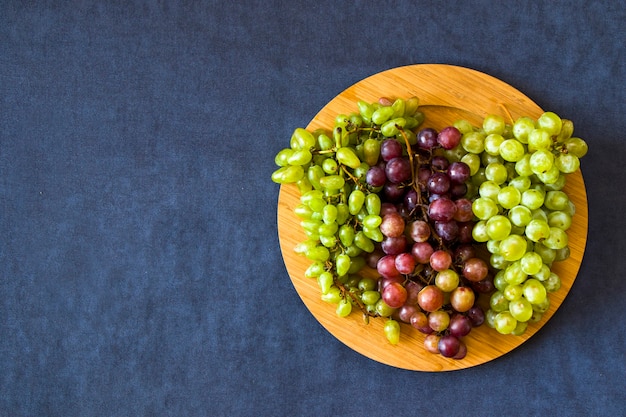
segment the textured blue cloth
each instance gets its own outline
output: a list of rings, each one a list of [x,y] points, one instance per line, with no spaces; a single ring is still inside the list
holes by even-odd
[[[624,299],[626,292],[624,247],[625,160],[626,8],[620,1],[417,2],[267,1],[234,2],[0,2],[0,416],[387,416],[496,415],[623,416],[626,383]],[[323,329],[300,301],[287,275],[279,250],[276,223],[277,186],[269,180],[275,153],[287,144],[293,128],[303,126],[335,95],[363,78],[389,68],[416,63],[448,63],[481,70],[517,87],[543,107],[575,121],[576,132],[590,143],[590,153],[582,160],[589,200],[589,241],[578,279],[559,311],[539,333],[510,354],[482,366],[450,373],[409,372],[382,365],[352,351]]]

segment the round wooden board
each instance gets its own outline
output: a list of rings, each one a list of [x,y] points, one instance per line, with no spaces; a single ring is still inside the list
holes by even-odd
[[[463,360],[454,360],[426,352],[423,346],[424,336],[409,325],[403,324],[400,343],[394,346],[388,343],[383,333],[383,319],[372,319],[365,325],[360,314],[354,313],[345,319],[335,315],[335,307],[320,300],[320,292],[316,280],[304,277],[304,272],[311,262],[293,251],[294,245],[306,239],[293,210],[299,203],[299,191],[294,185],[281,185],[278,202],[277,219],[280,246],[287,269],[296,290],[311,313],[332,335],[354,350],[373,360],[395,367],[419,371],[447,371],[463,369],[491,361],[515,349],[535,334],[555,313],[572,287],[581,264],[586,242],[588,225],[587,198],[582,175],[579,171],[569,176],[565,190],[576,207],[573,225],[568,231],[571,256],[563,262],[555,263],[553,271],[561,277],[562,285],[558,291],[550,294],[551,306],[539,323],[530,324],[524,336],[502,335],[485,325],[475,328],[464,340],[468,348],[468,355]],[[396,68],[366,78],[347,89],[332,100],[317,114],[306,128],[311,131],[317,128],[331,128],[336,114],[357,112],[357,100],[373,102],[382,96],[393,98],[417,96],[420,100],[420,109],[427,116],[422,127],[442,128],[463,117],[478,126],[486,114],[498,114],[510,121],[524,115],[537,118],[543,113],[542,109],[526,96],[511,86],[489,75],[462,67],[438,64],[423,64]]]

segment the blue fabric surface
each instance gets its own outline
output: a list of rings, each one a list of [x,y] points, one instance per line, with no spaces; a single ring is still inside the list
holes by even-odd
[[[0,416],[280,416],[499,415],[622,416],[626,384],[626,321],[622,319],[625,282],[623,211],[626,56],[626,7],[619,1],[460,2],[272,1],[260,2],[0,2]],[[303,305],[290,282],[280,254],[276,226],[277,186],[270,181],[274,154],[287,144],[293,128],[303,126],[334,96],[361,79],[389,68],[416,63],[448,63],[481,70],[517,87],[543,107],[575,121],[576,131],[591,147],[582,164],[589,200],[589,242],[577,282],[557,313],[543,329],[520,348],[490,363],[458,372],[437,374],[404,371],[382,365],[355,353],[325,331]]]

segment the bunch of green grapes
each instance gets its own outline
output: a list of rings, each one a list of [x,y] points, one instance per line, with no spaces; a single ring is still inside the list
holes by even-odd
[[[375,245],[384,239],[379,226],[382,224],[380,187],[373,187],[366,182],[366,175],[369,169],[379,161],[382,141],[391,138],[408,143],[415,143],[415,130],[422,122],[425,116],[418,110],[419,100],[415,97],[390,101],[383,99],[373,103],[358,101],[358,112],[337,115],[331,131],[320,129],[313,132],[298,127],[293,133],[288,147],[278,152],[274,161],[279,168],[272,175],[272,180],[278,184],[296,183],[301,194],[300,203],[295,209],[307,239],[295,246],[295,251],[312,261],[304,275],[317,279],[323,300],[337,305],[336,311],[339,316],[345,317],[351,313],[353,306],[359,306],[366,320],[372,316],[388,316],[391,312],[380,300],[376,279],[361,276],[359,272],[366,264],[365,255],[370,254],[375,250]]]
[[[490,264],[497,272],[494,279],[495,290],[490,299],[490,307],[486,314],[486,323],[502,334],[523,335],[529,322],[538,321],[550,306],[548,293],[558,290],[561,284],[560,277],[551,270],[552,263],[568,258],[569,254],[567,229],[571,226],[575,207],[563,189],[568,175],[580,169],[580,159],[588,152],[586,141],[573,136],[573,123],[551,112],[545,112],[536,121],[529,117],[521,117],[508,126],[501,116],[488,115],[480,128],[473,128],[466,120],[454,123],[463,133],[461,141],[461,159],[470,166],[474,190],[472,209],[478,220],[471,233],[475,241],[484,243],[490,254]]]

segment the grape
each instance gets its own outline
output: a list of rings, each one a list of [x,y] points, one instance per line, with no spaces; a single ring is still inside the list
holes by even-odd
[[[380,229],[383,234],[388,237],[397,237],[403,235],[405,227],[405,223],[403,218],[398,212],[385,214],[382,218],[382,222],[380,225]]]
[[[447,329],[450,322],[450,316],[446,311],[442,310],[436,310],[438,311],[431,312],[428,316],[428,322],[429,326],[433,331],[438,332],[442,332]]]
[[[407,291],[401,283],[397,282],[392,282],[383,289],[382,294],[382,298],[387,305],[392,308],[399,308],[403,306],[407,298]]]
[[[477,327],[483,324],[485,320],[485,314],[482,308],[478,306],[474,306],[468,310],[466,314],[470,321],[473,327]]]
[[[450,179],[447,174],[440,172],[435,172],[428,178],[427,185],[428,190],[432,193],[437,194],[442,194],[446,193],[449,189],[451,184]]]
[[[443,306],[444,298],[444,294],[439,288],[434,285],[428,285],[419,292],[418,297],[418,304],[422,310],[429,312],[433,312],[439,310]]]
[[[416,311],[410,318],[410,323],[412,327],[425,334],[429,334],[433,333],[433,331],[429,324],[428,316],[420,311]]]
[[[447,357],[453,357],[459,352],[460,348],[460,340],[456,336],[450,335],[444,335],[439,339],[438,346],[438,350],[441,355]]]
[[[410,274],[414,271],[416,264],[415,258],[409,253],[399,253],[395,259],[395,263],[397,271],[401,274]]]
[[[396,184],[404,182],[410,179],[412,173],[410,164],[407,158],[400,157],[396,157],[388,161],[385,168],[386,178],[387,176],[388,180]]]
[[[469,287],[458,287],[450,293],[450,302],[453,308],[458,312],[465,312],[472,308],[474,304],[476,296],[473,290]]]
[[[441,155],[433,155],[430,162],[431,167],[436,171],[445,171],[449,168],[450,164],[450,163],[446,157]]]
[[[401,235],[397,237],[387,237],[382,240],[381,244],[381,248],[384,253],[388,255],[398,255],[406,251],[407,241],[405,235]]]
[[[455,148],[460,143],[461,137],[461,133],[456,127],[452,126],[448,126],[440,131],[437,137],[437,142],[445,149],[449,150]]]
[[[417,220],[410,223],[409,228],[409,234],[411,238],[414,242],[425,242],[429,239],[431,235],[431,231],[430,227],[426,221],[422,220]]]
[[[417,143],[420,148],[427,150],[434,148],[437,144],[437,133],[435,129],[430,128],[426,128],[419,131],[417,135]]]
[[[462,273],[464,277],[470,281],[475,282],[479,282],[486,278],[488,273],[488,266],[486,262],[480,258],[473,257],[468,259],[464,262],[463,267]]]
[[[403,150],[401,144],[397,141],[393,139],[388,139],[383,141],[381,145],[380,152],[381,157],[383,161],[387,162],[395,158],[401,157]]]
[[[433,254],[434,250],[433,246],[428,242],[417,242],[412,245],[411,253],[419,264],[426,264],[430,262],[430,258]]]
[[[454,201],[448,198],[442,197],[432,202],[429,207],[428,214],[430,218],[435,221],[447,222],[451,221],[454,217],[457,210],[457,206]]]
[[[447,170],[447,173],[452,183],[462,184],[469,180],[470,176],[470,167],[466,163],[462,162],[454,162],[450,164]]]
[[[514,331],[517,325],[517,321],[512,315],[509,311],[502,311],[495,316],[494,322],[495,328],[499,333],[504,334],[509,334]]]
[[[382,187],[386,183],[387,179],[385,169],[379,166],[373,166],[369,168],[369,169],[366,175],[366,181],[370,186],[375,187]]]
[[[388,341],[393,345],[399,344],[400,332],[400,326],[398,322],[392,319],[388,319],[385,323],[384,328],[384,333]]]
[[[448,293],[452,291],[458,287],[460,280],[458,273],[451,269],[446,269],[441,271],[436,275],[435,280],[435,285],[443,291]]]
[[[400,275],[400,272],[397,270],[395,262],[395,255],[386,255],[381,257],[377,263],[376,267],[379,274],[384,277],[395,277]]]
[[[450,317],[448,327],[450,334],[458,338],[465,336],[470,333],[473,326],[470,318],[462,314],[455,313]]]

